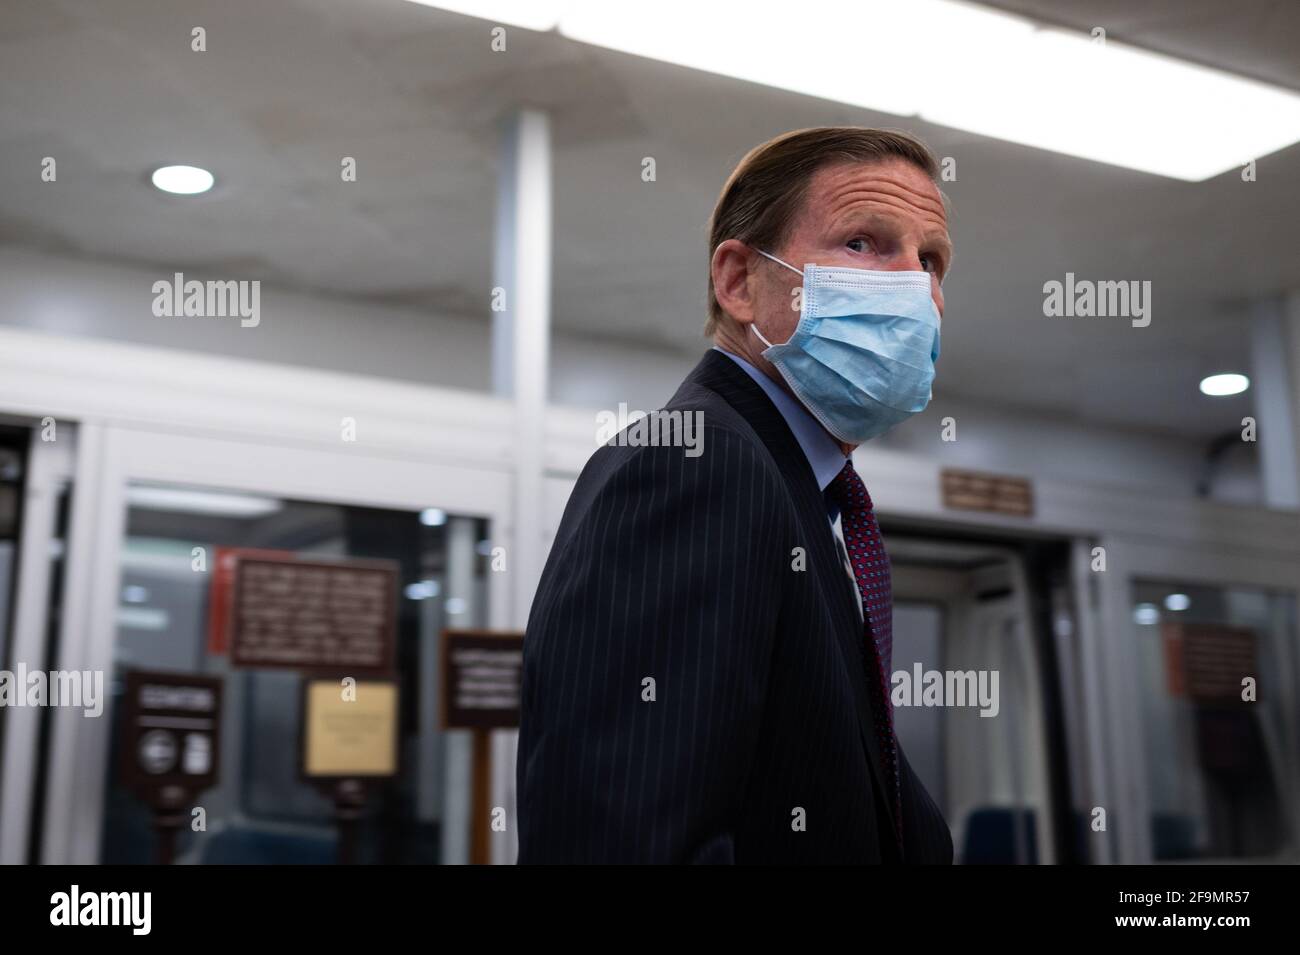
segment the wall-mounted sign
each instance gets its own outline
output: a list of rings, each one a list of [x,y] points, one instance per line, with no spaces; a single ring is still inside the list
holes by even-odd
[[[1160,629],[1166,676],[1166,690],[1171,697],[1185,697],[1187,694],[1183,656],[1182,625],[1162,620]]]
[[[241,554],[235,563],[229,623],[229,651],[232,665],[246,667],[343,670],[353,675],[386,673],[393,669],[398,588],[398,572],[396,562],[375,560],[313,561]]]
[[[1252,630],[1237,627],[1185,624],[1170,624],[1168,632],[1181,644],[1182,685],[1191,699],[1201,702],[1242,702],[1243,678],[1252,677],[1258,682],[1259,675],[1256,654],[1256,636]]]
[[[951,509],[980,511],[1025,517],[1032,516],[1034,509],[1032,483],[1025,478],[946,468],[941,470],[942,505]]]
[[[522,666],[523,632],[513,631],[447,630],[442,635],[442,729],[489,729],[518,727],[519,719]]]
[[[305,678],[303,688],[301,731],[301,769],[304,777],[315,781],[371,778],[393,776],[398,772],[398,741],[399,715],[397,682],[391,679],[360,679],[346,686],[340,678]]]
[[[218,779],[222,680],[218,677],[133,670],[126,673],[121,746],[121,777],[126,788],[148,803],[178,806],[199,792],[215,785]]]

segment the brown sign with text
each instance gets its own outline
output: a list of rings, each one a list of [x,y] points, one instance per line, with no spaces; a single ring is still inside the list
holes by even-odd
[[[371,560],[313,561],[263,556],[240,556],[234,569],[229,645],[232,665],[243,667],[344,670],[358,675],[384,673],[393,669],[398,576],[395,562]]]
[[[126,673],[121,745],[121,776],[124,786],[148,804],[178,806],[199,792],[215,785],[218,779],[222,684],[220,677],[179,673],[133,670]]]
[[[515,631],[447,631],[443,632],[442,683],[442,729],[488,729],[517,727],[519,723],[523,633]]]
[[[955,469],[942,469],[941,474],[942,496],[943,506],[952,509],[980,511],[1025,517],[1032,516],[1034,509],[1032,484],[1028,479],[1016,477]]]

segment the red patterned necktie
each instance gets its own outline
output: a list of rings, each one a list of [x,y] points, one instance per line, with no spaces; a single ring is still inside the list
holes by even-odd
[[[865,620],[869,662],[875,673],[878,706],[874,707],[876,729],[889,778],[893,785],[893,803],[896,834],[901,854],[902,843],[901,792],[889,680],[892,650],[892,599],[890,567],[867,488],[849,460],[827,489],[827,494],[840,510],[842,530],[853,574],[861,596]]]

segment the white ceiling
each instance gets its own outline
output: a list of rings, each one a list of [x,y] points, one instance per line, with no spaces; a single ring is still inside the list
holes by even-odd
[[[487,321],[498,119],[518,104],[544,107],[553,115],[555,148],[555,322],[560,329],[678,353],[685,369],[700,351],[707,260],[705,224],[725,175],[750,146],[785,129],[833,122],[908,127],[957,163],[958,181],[947,183],[957,267],[945,286],[947,309],[937,392],[1085,420],[1206,437],[1233,427],[1250,408],[1249,397],[1209,400],[1195,390],[1201,375],[1248,366],[1246,301],[1300,285],[1295,223],[1300,219],[1300,146],[1260,159],[1255,183],[1229,173],[1198,185],[1163,179],[583,46],[554,35],[510,29],[506,53],[491,53],[486,22],[393,0],[5,0],[0,24],[0,241],[168,268],[210,270],[331,294],[398,302]],[[1086,29],[1300,89],[1300,5],[1288,0],[1164,0],[1141,4],[1109,0],[1006,0],[1001,7]],[[1119,319],[1049,319],[1042,316],[1043,284],[1070,271],[1080,278],[1150,280],[1154,319],[1146,329]],[[147,171],[163,161],[191,161],[214,170],[219,187],[199,199],[168,199],[146,186]],[[43,156],[59,159],[57,188],[37,178]],[[340,182],[342,156],[357,157],[358,182]],[[737,16],[798,15],[739,3]],[[207,53],[188,48],[193,26],[207,29]],[[658,181],[640,181],[644,156],[656,157]]]

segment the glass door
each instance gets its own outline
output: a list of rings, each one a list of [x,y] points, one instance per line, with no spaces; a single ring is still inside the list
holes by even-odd
[[[1300,626],[1297,621],[1297,584],[1300,580],[1300,552],[1287,527],[1293,517],[1242,509],[1237,520],[1217,529],[1207,520],[1192,543],[1166,542],[1115,536],[1102,541],[1107,569],[1094,575],[1100,589],[1101,670],[1107,705],[1106,753],[1110,758],[1110,801],[1118,862],[1295,862],[1300,859]]]
[[[1282,861],[1295,858],[1300,847],[1300,668],[1298,657],[1295,595],[1250,587],[1139,579],[1133,582],[1133,637],[1138,653],[1142,734],[1148,796],[1147,819],[1154,861],[1222,860]]]
[[[12,676],[50,671],[61,620],[65,542],[76,435],[73,425],[17,421],[12,425],[0,426],[0,669]],[[39,782],[43,777],[41,739],[47,739],[52,721],[50,707],[2,706],[0,716],[0,864],[22,864],[37,861],[30,833],[40,822],[43,807]]]
[[[299,673],[288,669],[234,669],[211,631],[215,572],[227,548],[253,548],[303,559],[372,558],[393,561],[399,568],[396,668],[401,706],[399,725],[402,772],[373,793],[360,826],[359,862],[436,864],[442,860],[442,820],[445,797],[444,740],[436,725],[438,642],[443,627],[486,627],[489,541],[486,520],[431,507],[413,511],[287,499],[182,486],[131,483],[129,488],[111,681],[118,704],[127,668],[221,675],[224,685],[221,785],[201,796],[207,819],[205,831],[182,830],[177,861],[203,863],[330,863],[338,855],[332,802],[298,777],[296,755],[300,731]],[[101,862],[114,864],[153,862],[152,814],[121,783],[116,752],[111,754],[105,799]],[[123,706],[114,705],[110,739],[118,744]]]
[[[127,791],[118,775],[118,746],[124,671],[139,669],[222,676],[224,685],[219,784],[201,795],[207,827],[198,833],[184,827],[175,850],[178,863],[323,863],[337,858],[332,803],[298,777],[299,673],[290,669],[233,669],[212,628],[213,573],[225,548],[252,548],[317,560],[360,558],[391,560],[399,570],[396,671],[400,692],[398,776],[371,791],[359,828],[359,862],[464,862],[468,816],[469,742],[437,729],[438,638],[444,627],[500,627],[508,618],[509,590],[488,558],[508,522],[508,474],[357,453],[90,426],[79,468],[96,467],[97,495],[74,519],[69,588],[82,594],[61,634],[59,653],[64,666],[102,668],[113,691],[103,719],[76,722],[56,713],[40,856],[46,861],[125,863],[152,861],[155,842],[150,811]],[[75,547],[79,533],[89,546]]]

